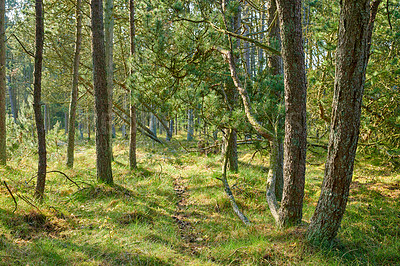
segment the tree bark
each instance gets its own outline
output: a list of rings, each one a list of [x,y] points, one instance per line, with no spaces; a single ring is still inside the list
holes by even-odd
[[[131,170],[136,169],[137,165],[136,156],[136,143],[137,125],[136,108],[134,102],[133,96],[134,88],[133,84],[131,84],[131,89],[130,96],[131,94],[130,105],[130,139],[129,156],[130,168]],[[135,53],[135,15],[134,0],[129,0],[130,6],[130,49],[131,57],[134,57]],[[134,73],[131,67],[131,75]]]
[[[112,159],[110,145],[111,135],[111,115],[109,111],[110,99],[107,83],[106,66],[106,58],[104,42],[103,9],[102,1],[100,0],[92,0],[91,6],[92,41],[93,63],[93,76],[95,96],[96,122],[96,143],[97,165],[97,177],[100,182],[104,182],[108,184],[112,184],[113,180],[111,164]]]
[[[351,183],[359,133],[362,99],[365,81],[365,74],[368,61],[374,22],[378,7],[381,1],[358,0],[360,1],[340,1],[341,8],[336,57],[336,69],[334,89],[333,107],[327,160],[325,168],[325,174],[318,203],[307,233],[307,238],[315,245],[332,241],[335,237],[339,228],[346,207]]]
[[[71,100],[69,108],[68,138],[67,155],[67,161],[66,165],[71,168],[73,167],[74,159],[74,148],[75,130],[76,112],[78,96],[78,91],[79,69],[80,55],[82,35],[81,33],[82,29],[81,0],[77,0],[76,11],[76,35],[75,50],[73,70],[73,76],[71,96]]]
[[[0,165],[6,165],[7,156],[6,153],[6,48],[5,41],[6,43],[5,28],[5,0],[0,0]]]
[[[38,170],[36,188],[35,193],[35,197],[40,201],[44,200],[43,199],[45,187],[46,173],[47,162],[46,153],[46,145],[45,132],[44,121],[41,110],[41,89],[42,67],[43,52],[44,32],[44,27],[43,4],[42,0],[36,0],[35,4],[36,24],[36,47],[35,54],[34,77],[34,101],[33,106],[36,124],[37,133],[38,141]]]
[[[285,130],[284,153],[284,183],[283,196],[279,213],[279,226],[284,227],[301,223],[304,192],[307,132],[306,129],[306,92],[307,94],[304,54],[302,42],[301,11],[301,0],[277,0],[277,7],[280,23],[280,27],[282,42],[282,56],[284,67],[285,107]]]

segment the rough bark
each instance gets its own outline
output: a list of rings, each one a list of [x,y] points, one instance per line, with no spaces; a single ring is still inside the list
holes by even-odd
[[[76,9],[76,35],[75,50],[73,68],[73,77],[71,95],[71,99],[69,109],[68,137],[67,156],[67,161],[66,165],[72,168],[74,161],[74,155],[75,133],[76,109],[77,108],[78,92],[79,69],[80,55],[82,35],[81,33],[82,29],[81,0],[77,0]]]
[[[130,109],[130,141],[129,154],[130,170],[137,168],[136,153],[136,144],[137,124],[136,109],[135,105],[133,101],[133,93],[134,87],[131,83],[131,89],[130,96],[131,94]],[[130,49],[131,57],[135,56],[135,15],[134,0],[129,0],[130,6]],[[133,70],[131,68],[131,74],[133,74]]]
[[[304,193],[305,173],[306,145],[306,139],[307,135],[306,126],[306,81],[304,55],[302,40],[301,13],[301,0],[277,0],[277,7],[280,24],[280,28],[282,41],[282,56],[284,67],[285,107],[285,130],[284,153],[284,183],[283,196],[279,213],[279,226],[284,227],[301,223],[302,211]]]
[[[110,99],[107,85],[106,64],[106,59],[104,41],[103,10],[102,1],[100,0],[92,0],[91,5],[92,42],[93,62],[93,75],[95,98],[96,120],[96,143],[97,165],[97,179],[101,182],[112,184],[113,180],[111,164],[112,159],[110,146],[111,132],[111,115],[109,111]]]
[[[358,0],[360,1],[341,1],[341,8],[336,57],[336,68],[331,126],[324,180],[321,189],[321,194],[307,233],[307,237],[313,244],[320,244],[332,241],[337,234],[347,203],[355,158],[359,133],[362,99],[364,88],[366,67],[368,62],[372,31],[377,9],[381,1]]]
[[[36,0],[35,4],[36,24],[36,43],[34,73],[34,101],[33,106],[36,124],[37,133],[38,141],[38,168],[36,188],[35,193],[35,197],[40,201],[44,200],[43,199],[45,187],[46,173],[47,162],[46,153],[46,147],[45,132],[44,121],[41,110],[41,89],[42,67],[43,52],[44,32],[43,2],[40,0]]]
[[[7,156],[6,155],[6,96],[6,48],[5,41],[6,43],[5,32],[5,0],[0,0],[0,165],[6,165]]]

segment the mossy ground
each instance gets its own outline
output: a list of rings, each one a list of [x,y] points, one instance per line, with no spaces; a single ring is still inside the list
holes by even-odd
[[[48,170],[59,170],[66,174],[78,184],[79,188],[57,172],[47,174],[46,193],[44,204],[40,205],[32,200],[35,179],[36,159],[32,157],[10,160],[7,167],[0,168],[2,181],[6,181],[18,203],[17,209],[13,214],[14,204],[13,200],[3,183],[0,189],[0,265],[222,265],[334,265],[351,264],[394,265],[400,261],[400,175],[383,166],[359,159],[356,164],[350,199],[337,240],[330,248],[309,247],[303,240],[303,234],[317,202],[323,175],[323,164],[314,164],[324,161],[324,157],[309,153],[304,204],[304,222],[302,226],[285,230],[276,230],[265,199],[265,183],[267,175],[268,157],[257,154],[252,159],[253,148],[241,144],[239,173],[229,173],[229,181],[239,206],[253,223],[247,228],[233,213],[220,181],[216,178],[221,175],[221,163],[218,155],[202,155],[185,151],[176,141],[167,146],[140,143],[138,153],[139,168],[131,173],[128,168],[127,141],[117,140],[114,144],[114,155],[113,170],[115,186],[108,186],[96,183],[95,152],[94,143],[81,143],[77,148],[74,169],[65,168],[65,148],[49,152]],[[186,147],[196,147],[196,143],[184,143]]]

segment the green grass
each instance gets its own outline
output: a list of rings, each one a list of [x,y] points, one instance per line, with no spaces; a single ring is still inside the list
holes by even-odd
[[[235,216],[218,177],[221,173],[221,161],[218,155],[205,156],[184,151],[176,142],[167,147],[143,143],[139,146],[138,155],[139,168],[131,173],[128,168],[128,156],[126,142],[116,140],[114,144],[114,157],[113,170],[115,185],[109,186],[96,183],[95,150],[93,145],[82,144],[77,149],[74,169],[68,169],[64,166],[65,150],[61,148],[50,153],[48,170],[58,170],[65,173],[78,184],[79,188],[57,173],[49,173],[47,177],[45,201],[41,206],[32,199],[35,180],[36,158],[19,158],[9,161],[7,167],[0,168],[0,174],[9,186],[18,202],[18,209],[13,213],[14,201],[3,184],[0,189],[0,265],[220,265],[396,265],[400,260],[400,175],[377,163],[361,159],[357,161],[349,202],[337,239],[330,249],[307,246],[303,239],[303,234],[315,208],[323,175],[323,165],[315,165],[324,161],[323,155],[309,154],[307,171],[304,206],[304,225],[286,230],[276,230],[265,199],[265,183],[267,176],[268,158],[258,154],[252,159],[251,147],[241,146],[239,173],[229,173],[228,179],[239,206],[253,224],[247,227]],[[182,195],[176,190],[178,185],[186,190]],[[20,195],[29,200],[36,208],[23,200]]]

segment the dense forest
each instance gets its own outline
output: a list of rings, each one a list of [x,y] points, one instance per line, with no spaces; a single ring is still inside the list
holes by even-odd
[[[148,0],[60,0],[0,0],[0,265],[279,265],[345,265],[349,264],[396,265],[400,262],[400,8],[398,0],[364,0],[247,0],[196,1]]]

